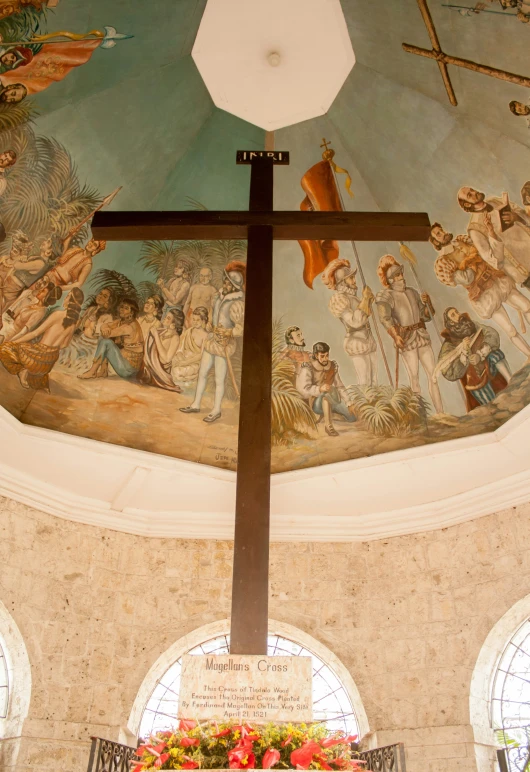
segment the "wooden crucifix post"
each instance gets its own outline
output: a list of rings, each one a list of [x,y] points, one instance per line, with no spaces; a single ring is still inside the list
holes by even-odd
[[[289,154],[281,151],[238,151],[237,164],[251,164],[250,211],[130,212],[97,212],[92,224],[93,238],[120,241],[204,239],[248,239],[242,376],[239,426],[231,632],[231,654],[266,654],[268,613],[271,415],[272,311],[273,241],[315,239],[374,241],[427,241],[430,234],[429,217],[424,213],[273,211],[273,169],[275,164],[289,164]]]
[[[431,50],[404,43],[402,45],[403,49],[407,52],[436,60],[450,101],[453,106],[457,106],[458,102],[451,81],[447,66],[449,64],[467,69],[526,87],[530,87],[530,78],[468,60],[464,58],[456,57],[446,54],[442,50],[430,11],[427,4],[427,0],[417,0],[418,5],[428,32],[432,46]]]

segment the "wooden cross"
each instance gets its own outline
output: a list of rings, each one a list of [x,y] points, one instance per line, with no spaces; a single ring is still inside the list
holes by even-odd
[[[118,241],[162,239],[175,240],[248,239],[242,370],[239,425],[230,650],[234,654],[267,654],[270,512],[272,323],[273,240],[313,239],[381,241],[427,241],[430,234],[429,216],[423,213],[319,212],[273,211],[273,165],[289,163],[289,152],[237,151],[237,164],[251,164],[250,199],[249,211],[131,212],[97,212],[92,223],[93,238]]]
[[[427,29],[433,47],[432,50],[422,48],[405,43],[402,44],[403,49],[407,52],[436,60],[450,101],[453,106],[457,106],[458,102],[453,88],[447,66],[449,64],[457,66],[530,88],[530,78],[511,73],[507,71],[476,63],[469,60],[449,55],[442,51],[436,30],[426,0],[417,0],[418,5]]]

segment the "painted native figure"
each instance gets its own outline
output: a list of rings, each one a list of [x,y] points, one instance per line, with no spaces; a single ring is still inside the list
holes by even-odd
[[[504,355],[500,347],[500,336],[494,328],[484,325],[476,324],[467,313],[459,313],[456,308],[447,308],[444,313],[445,328],[442,332],[444,342],[440,351],[436,371],[440,371],[447,380],[452,381],[460,380],[465,391],[467,412],[492,401],[499,392],[506,388],[512,377]]]
[[[396,356],[401,355],[405,364],[412,390],[417,393],[421,393],[419,374],[419,365],[421,364],[428,379],[430,395],[437,414],[443,412],[443,405],[438,383],[434,380],[435,356],[432,348],[430,336],[426,328],[426,322],[431,320],[433,315],[432,307],[428,295],[407,286],[402,265],[391,255],[385,255],[379,260],[378,273],[383,289],[377,295],[375,300],[381,322],[393,340],[396,347]]]
[[[446,232],[439,223],[434,223],[431,229],[430,242],[438,253],[434,266],[435,273],[439,281],[447,286],[454,287],[461,286],[466,289],[470,305],[481,319],[492,319],[509,337],[512,342],[527,358],[530,354],[530,347],[515,327],[506,310],[505,305],[515,309],[530,323],[530,301],[516,288],[514,280],[503,271],[494,268],[483,260],[468,236],[461,235],[454,238],[452,233]]]
[[[68,346],[72,338],[84,298],[83,293],[79,288],[75,287],[66,295],[63,308],[54,312],[43,321],[37,328],[19,337],[16,342],[8,342],[0,345],[0,361],[9,373],[17,375],[23,388],[49,391],[49,374],[60,356],[60,350]]]
[[[374,295],[369,287],[364,287],[361,299],[357,294],[356,269],[351,267],[350,262],[345,259],[337,258],[330,263],[322,274],[322,282],[333,292],[329,302],[329,308],[332,314],[341,321],[345,329],[344,350],[351,359],[360,385],[373,385],[377,383],[377,346],[370,327],[370,320]]]

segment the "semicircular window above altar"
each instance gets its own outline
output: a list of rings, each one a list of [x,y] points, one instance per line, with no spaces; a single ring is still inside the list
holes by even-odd
[[[349,734],[358,734],[358,723],[351,699],[345,687],[331,667],[312,651],[294,641],[278,635],[268,635],[268,656],[311,656],[313,665],[313,717],[315,721],[321,721],[331,730],[342,730]],[[181,673],[182,658],[180,656],[166,671],[158,681],[147,703],[142,716],[139,735],[144,738],[155,732],[169,729],[176,726]],[[186,654],[197,655],[225,655],[229,653],[229,635],[221,635],[210,639],[189,650]]]

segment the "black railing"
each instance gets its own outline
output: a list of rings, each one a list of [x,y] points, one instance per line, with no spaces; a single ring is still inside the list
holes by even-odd
[[[378,748],[366,751],[361,751],[357,754],[359,758],[367,762],[366,769],[372,772],[406,772],[404,744],[399,743],[392,745]]]
[[[92,743],[88,766],[88,772],[130,772],[131,767],[130,762],[136,754],[136,748],[101,738],[91,737]]]
[[[530,769],[530,746],[519,746],[515,747],[509,747],[497,750],[497,756],[500,772],[528,772]]]
[[[92,743],[87,772],[129,772],[131,767],[130,762],[136,754],[136,748],[101,738],[91,737]],[[367,751],[357,751],[356,757],[366,762],[366,769],[372,772],[406,772],[404,745],[401,743],[393,745],[374,749]],[[501,772],[507,772],[507,768],[501,767]]]

